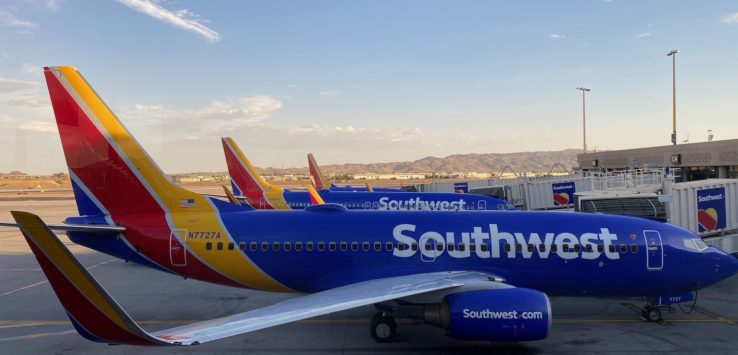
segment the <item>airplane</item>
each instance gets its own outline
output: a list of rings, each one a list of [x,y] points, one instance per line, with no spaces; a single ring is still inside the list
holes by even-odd
[[[312,153],[308,153],[308,159],[310,178],[313,185],[316,189],[321,190],[326,189],[331,191],[350,192],[354,191],[371,192],[375,191],[378,192],[406,192],[405,190],[398,188],[375,187],[371,187],[367,181],[365,181],[365,187],[347,185],[345,186],[338,186],[329,182],[329,180],[324,176],[320,167],[314,157]]]
[[[183,189],[172,183],[73,67],[45,67],[45,75],[80,216],[66,218],[66,226],[90,226],[89,230],[66,229],[67,235],[76,244],[177,275],[223,285],[269,291],[304,293],[287,301],[241,313],[152,332],[142,329],[79,262],[38,215],[13,210],[12,214],[77,332],[88,340],[111,344],[175,346],[195,345],[313,317],[369,305],[380,307],[370,323],[370,335],[378,342],[393,341],[397,328],[390,303],[399,307],[421,307],[424,322],[444,328],[448,337],[474,341],[531,341],[547,338],[553,320],[549,296],[646,297],[642,315],[646,320],[658,320],[666,304],[687,300],[694,292],[738,273],[738,258],[706,245],[697,235],[676,226],[634,217],[567,212],[441,211],[352,211],[335,204],[323,204],[296,211],[254,210]]]
[[[343,192],[337,192],[325,189],[317,191],[326,203],[333,204],[338,204],[352,210],[450,210],[454,211],[485,210],[514,210],[515,208],[507,201],[501,199],[475,194],[398,192],[369,192],[365,191]],[[258,174],[239,147],[232,138],[226,137],[221,139],[234,194],[238,197],[243,197],[253,209],[303,209],[311,205],[308,191],[292,191],[267,182]]]

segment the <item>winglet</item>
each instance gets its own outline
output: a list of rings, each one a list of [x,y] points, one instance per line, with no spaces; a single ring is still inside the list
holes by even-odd
[[[84,337],[92,341],[115,344],[142,345],[170,345],[176,342],[155,337],[142,330],[107,292],[87,271],[38,216],[27,212],[11,211],[13,217],[17,223],[50,283],[77,331]]]
[[[312,153],[308,153],[309,173],[310,171],[311,180],[313,184],[316,189],[328,189],[331,185],[327,179],[323,174]]]
[[[312,185],[307,185],[307,189],[308,189],[311,202],[314,205],[324,205],[325,203],[321,196],[320,196]]]
[[[222,185],[222,187],[229,201],[233,204],[238,205],[240,206],[241,204],[239,200],[233,195],[226,185]]]
[[[371,186],[368,181],[365,180],[366,191],[368,192],[372,192],[374,191],[372,187]]]

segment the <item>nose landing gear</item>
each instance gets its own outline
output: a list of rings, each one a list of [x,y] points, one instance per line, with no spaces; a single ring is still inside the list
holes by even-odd
[[[648,322],[658,322],[662,320],[661,307],[648,304],[641,309],[641,315],[644,320]]]

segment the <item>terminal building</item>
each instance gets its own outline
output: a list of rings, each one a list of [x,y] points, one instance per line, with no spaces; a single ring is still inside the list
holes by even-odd
[[[682,182],[718,178],[738,178],[738,139],[714,141],[622,150],[597,152],[588,152],[577,156],[579,165],[583,172],[587,173],[604,172],[620,172],[635,169],[668,169],[672,171],[676,182]]]

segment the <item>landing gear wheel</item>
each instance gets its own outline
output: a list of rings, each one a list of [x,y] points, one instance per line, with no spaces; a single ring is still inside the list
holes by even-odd
[[[370,333],[373,339],[377,342],[382,343],[391,342],[394,338],[396,334],[396,323],[393,317],[387,314],[382,312],[377,312],[373,317],[371,321],[370,329]]]
[[[656,307],[651,306],[647,306],[642,309],[642,318],[645,320],[649,322],[657,322],[662,320],[662,318],[661,311]]]

